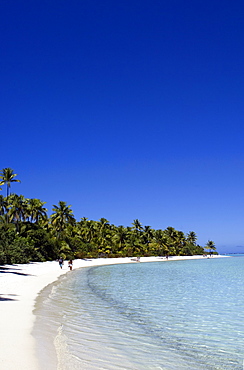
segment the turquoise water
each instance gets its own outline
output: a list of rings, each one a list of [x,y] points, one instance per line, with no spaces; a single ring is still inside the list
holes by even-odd
[[[158,369],[190,370],[213,369],[243,369],[244,351],[244,258],[240,257],[229,258],[141,263],[94,267],[73,271],[60,279],[58,283],[48,286],[40,295],[35,312],[37,319],[34,331],[38,344],[38,353],[41,369],[59,370],[82,369],[118,369],[135,370]]]

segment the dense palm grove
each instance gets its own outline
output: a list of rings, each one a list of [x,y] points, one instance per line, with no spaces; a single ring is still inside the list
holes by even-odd
[[[44,202],[38,199],[32,199],[26,198],[22,195],[10,194],[10,187],[13,182],[20,182],[11,168],[4,168],[0,174],[0,186],[6,185],[7,191],[6,197],[0,194],[0,264],[26,263],[30,261],[44,261],[56,259],[60,254],[64,258],[115,257],[138,256],[191,255],[204,253],[204,248],[196,244],[197,238],[195,232],[189,232],[186,236],[182,231],[178,231],[172,227],[168,227],[164,230],[155,230],[148,226],[143,226],[138,219],[134,220],[131,227],[117,226],[109,223],[108,219],[102,218],[98,221],[89,220],[83,217],[79,222],[75,219],[71,207],[62,201],[52,207],[52,215],[48,217]],[[206,247],[210,250],[215,250],[214,242],[209,241]]]

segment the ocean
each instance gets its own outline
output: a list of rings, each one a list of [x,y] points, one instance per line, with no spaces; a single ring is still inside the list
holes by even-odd
[[[193,370],[210,369],[221,370],[236,369],[243,370],[244,358],[244,258],[240,256],[228,258],[157,262],[112,265],[78,269],[62,276],[57,282],[46,287],[39,296],[35,308],[36,321],[33,332],[37,342],[37,354],[40,361],[40,369],[51,370],[94,370],[123,370],[160,370]]]

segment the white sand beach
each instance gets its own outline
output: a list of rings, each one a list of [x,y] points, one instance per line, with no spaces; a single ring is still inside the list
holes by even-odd
[[[70,273],[67,260],[64,264],[61,270],[57,261],[50,262],[0,266],[0,325],[1,329],[0,344],[0,368],[6,370],[35,370],[39,369],[36,354],[36,345],[35,340],[31,333],[34,324],[35,318],[33,311],[38,294],[43,288],[57,280],[63,274]],[[133,258],[114,258],[108,259],[102,258],[100,259],[78,260],[73,261],[73,269],[102,265],[128,263],[137,263]],[[168,262],[178,260],[197,259],[207,258],[202,256],[171,257],[167,260],[161,257],[141,257],[139,262],[153,262],[157,261]],[[213,256],[210,258],[218,258],[226,256]]]

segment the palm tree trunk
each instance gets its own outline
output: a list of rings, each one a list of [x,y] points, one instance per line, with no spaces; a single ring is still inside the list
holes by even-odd
[[[11,190],[10,192],[11,187],[11,183],[9,183],[11,182],[7,183],[7,196],[11,195]]]

